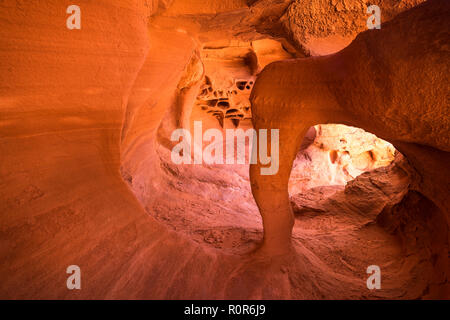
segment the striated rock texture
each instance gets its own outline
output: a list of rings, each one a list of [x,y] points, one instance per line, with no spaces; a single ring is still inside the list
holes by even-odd
[[[158,0],[76,1],[81,10],[81,30],[66,29],[67,2],[57,0],[37,1],[5,0],[0,5],[0,299],[386,299],[448,298],[448,116],[448,4],[444,1],[432,1],[400,15],[378,30],[363,33],[348,47],[334,55],[317,58],[284,60],[309,55],[306,39],[317,35],[315,28],[298,22],[307,9],[293,0],[226,1]],[[175,128],[190,129],[200,119],[204,130],[212,127],[223,133],[226,128],[281,128],[280,174],[262,178],[247,164],[219,165],[177,165],[171,161],[171,134]],[[383,289],[374,291],[366,289],[366,267],[374,263],[382,268]],[[68,290],[66,268],[77,264],[81,270],[82,290]],[[293,190],[287,193],[292,162],[306,150],[317,160],[301,164],[292,173]],[[412,5],[388,1],[393,16]],[[405,159],[387,143],[358,129],[329,124],[354,125],[392,143]],[[230,107],[222,110],[213,96],[221,91]],[[344,30],[354,37],[360,30],[360,21]],[[295,180],[309,170],[313,173],[306,184]],[[210,115],[221,110],[224,124]],[[317,135],[303,135],[314,125]],[[351,168],[347,162],[344,145],[349,149]],[[335,2],[347,8],[355,2]],[[328,45],[339,50],[331,39]],[[239,124],[226,122],[241,119]]]

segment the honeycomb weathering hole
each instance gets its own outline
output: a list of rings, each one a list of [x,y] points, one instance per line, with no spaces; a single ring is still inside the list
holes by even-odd
[[[293,260],[305,259],[312,265],[293,267],[292,274],[308,273],[322,269],[324,276],[329,272],[322,268],[330,268],[349,279],[348,287],[357,290],[368,265],[382,266],[388,288],[394,288],[385,292],[385,297],[392,297],[413,286],[409,296],[420,296],[428,281],[424,279],[415,284],[410,279],[416,277],[429,266],[416,267],[415,258],[429,254],[417,246],[411,245],[412,239],[405,236],[401,228],[414,229],[414,219],[405,209],[410,201],[427,201],[425,197],[410,190],[413,173],[406,158],[389,143],[362,129],[338,124],[318,124],[308,129],[293,163],[288,186],[289,203],[293,216],[293,226],[290,240],[294,253]],[[255,202],[249,177],[248,142],[246,150],[246,164],[176,165],[171,162],[170,149],[159,147],[158,154],[163,172],[159,188],[164,190],[157,203],[143,200],[148,213],[167,226],[197,243],[208,250],[244,257],[258,250],[265,241],[261,213]],[[200,121],[203,125],[202,130],[214,129],[220,131],[225,137],[225,131],[238,128],[245,130],[253,128],[250,95],[254,85],[258,83],[258,75],[251,74],[238,57],[224,58],[225,48],[209,49],[203,58],[206,76],[200,80],[198,93],[194,98],[187,128],[194,135],[194,121]],[[418,231],[423,242],[432,237],[429,226]],[[397,225],[392,216],[394,212],[403,218],[402,226]],[[202,149],[212,145],[218,141],[202,141]],[[405,256],[405,247],[414,253],[410,256]],[[139,188],[138,198],[146,197]],[[226,150],[229,141],[225,141],[222,150]],[[316,258],[314,262],[308,258],[311,254]],[[272,199],[268,193],[264,200]],[[435,213],[435,219],[439,220],[439,214]],[[410,266],[404,270],[405,263]],[[404,243],[398,240],[403,237]]]

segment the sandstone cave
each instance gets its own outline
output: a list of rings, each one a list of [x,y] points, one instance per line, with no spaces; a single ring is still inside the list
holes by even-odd
[[[0,3],[0,115],[0,238],[0,298],[5,299],[449,299],[449,189],[450,137],[449,130],[450,2],[443,0],[373,0],[382,9],[381,29],[367,29],[367,2],[358,0],[194,0],[76,1],[82,13],[80,29],[66,27],[68,2],[52,0],[43,2],[6,0]],[[277,129],[277,151],[270,142],[266,155],[277,164],[275,174],[261,174],[269,165],[260,162],[262,134]],[[83,290],[66,290],[67,266],[78,265],[83,273]],[[381,270],[381,288],[369,290],[367,267],[375,265]],[[173,149],[182,142],[190,148],[176,155],[187,162],[174,163]],[[238,130],[245,135],[239,150],[239,138],[218,139]],[[206,148],[218,162],[203,162]],[[255,149],[256,162],[250,162]],[[173,132],[189,133],[180,137]]]

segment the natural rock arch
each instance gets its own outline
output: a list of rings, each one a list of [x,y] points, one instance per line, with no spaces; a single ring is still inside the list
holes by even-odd
[[[341,123],[359,127],[393,143],[410,161],[421,179],[414,188],[430,199],[445,213],[449,209],[445,191],[449,189],[447,164],[450,159],[448,151],[449,139],[449,120],[447,93],[449,52],[446,48],[447,36],[444,30],[448,30],[449,22],[445,13],[450,13],[445,1],[429,1],[400,15],[382,26],[381,30],[369,30],[359,35],[352,44],[338,53],[328,56],[275,62],[266,67],[259,76],[251,96],[254,129],[280,129],[280,167],[278,173],[272,176],[260,176],[260,164],[250,166],[250,176],[253,194],[263,218],[264,230],[263,250],[272,253],[286,252],[289,248],[293,219],[292,210],[289,203],[288,184],[292,164],[308,127],[317,123]],[[430,96],[421,94],[426,89]],[[445,217],[448,225],[448,213]]]

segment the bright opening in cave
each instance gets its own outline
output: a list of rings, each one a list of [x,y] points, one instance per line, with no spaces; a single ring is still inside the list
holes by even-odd
[[[149,167],[141,162],[134,174],[123,172],[125,179],[149,214],[173,230],[188,237],[207,250],[215,250],[242,258],[259,248],[263,240],[263,220],[253,197],[249,175],[250,141],[245,139],[245,164],[227,164],[225,158],[228,143],[237,153],[237,140],[196,140],[195,135],[203,136],[211,128],[226,138],[226,132],[232,130],[248,132],[253,129],[250,97],[260,71],[270,63],[296,56],[280,42],[271,38],[248,42],[209,42],[192,58],[178,84],[179,92],[172,107],[159,125],[156,154],[149,155],[148,164],[162,169],[162,175],[151,179],[152,183],[148,184]],[[410,286],[410,278],[419,276],[419,268],[405,268],[404,243],[398,240],[399,228],[414,228],[410,217],[403,217],[404,224],[400,226],[392,218],[393,213],[402,216],[403,198],[413,197],[420,202],[420,196],[410,194],[411,172],[408,162],[391,144],[360,128],[330,123],[311,126],[306,132],[292,166],[288,186],[289,200],[293,215],[292,243],[299,259],[307,260],[291,268],[291,274],[308,274],[314,270],[329,274],[331,267],[336,274],[331,281],[344,282],[350,287],[360,287],[359,279],[364,276],[367,266],[375,264],[383,267],[385,282],[396,288],[386,295],[397,295]],[[223,152],[224,162],[207,164],[203,163],[175,164],[171,153],[177,141],[171,140],[171,132],[180,127],[189,131],[191,146],[182,152],[194,159],[197,153],[218,144]],[[202,145],[195,152],[195,144]],[[425,279],[418,287],[424,286]]]

